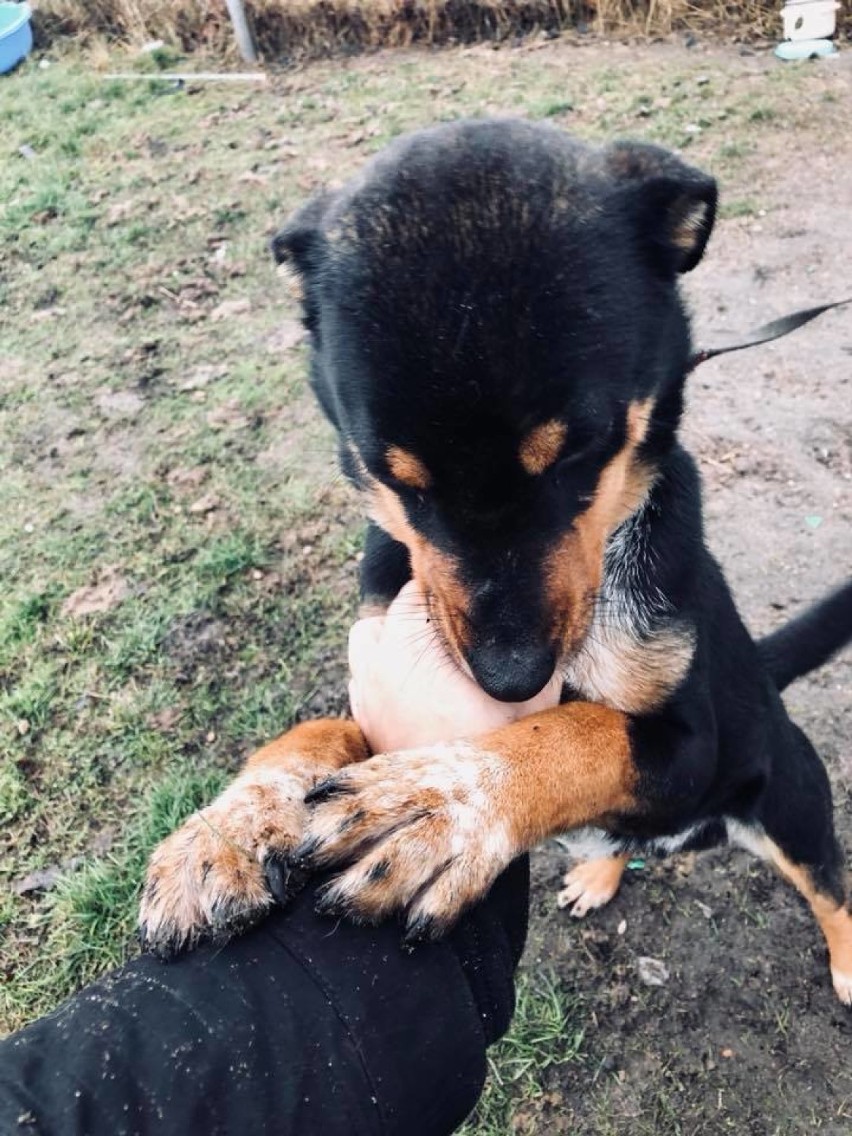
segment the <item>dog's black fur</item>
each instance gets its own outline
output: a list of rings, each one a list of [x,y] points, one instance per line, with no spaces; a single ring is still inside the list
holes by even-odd
[[[559,665],[566,677],[565,697],[605,702],[628,712],[639,807],[609,819],[605,847],[611,852],[705,845],[729,836],[769,842],[784,864],[802,870],[806,896],[846,904],[844,860],[834,835],[828,779],[811,745],[785,711],[778,689],[828,657],[852,637],[852,584],[789,627],[756,645],[741,621],[721,571],[704,544],[699,475],[677,438],[691,341],[676,277],[699,263],[712,228],[716,204],[715,181],[657,147],[627,143],[592,149],[553,129],[511,120],[450,124],[395,143],[347,187],[312,200],[275,238],[274,251],[299,277],[312,344],[311,380],[322,407],[340,434],[342,468],[373,501],[396,501],[391,535],[370,525],[363,572],[364,599],[387,604],[416,568],[450,648],[490,695],[513,702],[535,695]],[[612,464],[629,444],[635,407],[651,407],[628,467],[648,488],[605,540],[601,576],[586,561],[564,562]],[[530,472],[517,457],[531,431],[548,421],[564,425],[564,436],[541,470]],[[415,474],[398,477],[390,451],[403,451]],[[659,678],[656,696],[642,687],[650,667]]]

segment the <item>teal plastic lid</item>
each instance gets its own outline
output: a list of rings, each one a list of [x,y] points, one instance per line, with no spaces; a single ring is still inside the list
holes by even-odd
[[[837,49],[834,43],[826,39],[784,41],[775,48],[775,55],[782,60],[789,61],[829,56],[837,53]]]

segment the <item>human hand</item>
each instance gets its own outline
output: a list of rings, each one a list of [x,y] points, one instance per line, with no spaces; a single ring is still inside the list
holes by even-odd
[[[475,736],[500,727],[536,711],[557,706],[562,684],[557,674],[535,698],[523,703],[505,703],[490,698],[458,665],[446,649],[429,615],[424,597],[416,583],[411,582],[403,588],[385,616],[362,619],[354,625],[349,635],[350,699],[353,714],[375,754]]]

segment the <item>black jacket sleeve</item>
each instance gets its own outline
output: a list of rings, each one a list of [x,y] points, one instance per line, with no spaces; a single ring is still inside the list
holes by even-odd
[[[447,940],[404,950],[398,926],[358,927],[314,914],[313,887],[251,932],[220,949],[204,948],[167,964],[145,955],[79,993],[51,1014],[0,1042],[0,1134],[8,1136],[253,1136],[447,1136],[474,1107],[485,1077],[485,1047],[506,1031],[514,1005],[513,976],[526,936],[529,876],[526,857],[508,868],[485,901],[469,913]]]

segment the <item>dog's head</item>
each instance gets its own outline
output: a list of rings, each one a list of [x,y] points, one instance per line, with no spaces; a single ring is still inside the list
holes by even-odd
[[[319,195],[298,212],[272,242],[276,258],[294,269],[313,346],[312,381],[321,403],[339,432],[344,470],[367,495],[374,520],[409,548],[411,563],[449,645],[489,695],[514,702],[535,695],[586,636],[610,534],[643,503],[678,424],[690,336],[675,280],[699,261],[713,225],[717,192],[713,180],[656,147],[625,143],[598,149],[582,145],[554,129],[513,121],[455,123],[411,136],[391,146],[340,192]]]

